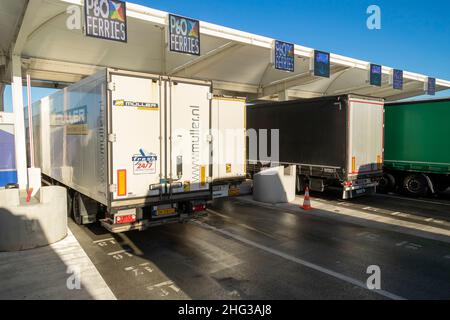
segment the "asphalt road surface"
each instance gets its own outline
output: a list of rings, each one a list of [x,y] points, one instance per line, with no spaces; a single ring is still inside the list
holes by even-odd
[[[175,224],[150,229],[146,231],[112,235],[99,226],[82,227],[71,224],[71,229],[118,299],[290,299],[450,299],[450,244],[344,222],[337,220],[267,208],[233,199],[213,202],[207,217],[185,224]],[[378,266],[381,272],[381,290],[368,290],[367,283],[369,266]],[[410,204],[416,214],[426,215],[414,204]]]

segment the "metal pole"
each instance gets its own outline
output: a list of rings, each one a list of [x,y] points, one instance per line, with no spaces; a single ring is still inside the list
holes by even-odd
[[[27,87],[28,107],[28,123],[29,131],[28,129],[29,137],[29,144],[30,160],[30,164],[31,168],[35,168],[34,153],[33,128],[32,110],[31,83],[31,78],[29,74],[27,74]]]
[[[25,190],[27,187],[28,174],[27,176],[26,150],[24,118],[24,113],[22,85],[21,58],[20,56],[12,55],[12,82],[11,86],[12,90],[12,100],[15,119],[14,123],[15,133],[15,144],[16,166],[18,178],[18,183],[21,190]]]

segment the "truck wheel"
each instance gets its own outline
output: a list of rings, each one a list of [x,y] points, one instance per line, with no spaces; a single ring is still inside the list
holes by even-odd
[[[307,181],[305,177],[303,176],[297,175],[296,187],[296,191],[297,195],[300,195],[304,193],[307,185]]]
[[[419,175],[410,175],[405,178],[403,185],[404,189],[411,195],[416,197],[423,196],[427,195],[427,194],[429,190],[427,181],[423,176]]]
[[[379,193],[386,194],[394,190],[396,182],[394,177],[390,174],[385,173],[380,180],[378,185],[377,190]]]
[[[82,225],[82,211],[83,203],[81,194],[79,194],[78,192],[74,194],[72,204],[72,215],[74,220],[78,225]]]
[[[67,216],[70,217],[73,215],[73,197],[70,191],[68,189],[67,194]]]

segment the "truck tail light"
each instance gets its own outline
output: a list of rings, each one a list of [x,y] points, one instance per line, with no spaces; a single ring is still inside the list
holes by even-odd
[[[200,204],[198,205],[194,205],[193,208],[192,207],[194,213],[199,212],[207,211],[206,210],[206,204]]]
[[[125,224],[132,223],[136,222],[136,215],[134,214],[129,214],[131,215],[126,215],[116,216],[115,218],[116,224]]]
[[[127,171],[125,170],[118,170],[117,173],[117,195],[120,196],[126,196],[127,194]]]
[[[344,186],[347,187],[352,187],[353,186],[353,182],[351,181],[346,181],[345,183],[344,181]]]

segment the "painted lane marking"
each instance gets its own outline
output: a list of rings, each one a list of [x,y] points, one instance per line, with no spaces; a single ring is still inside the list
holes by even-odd
[[[202,227],[224,235],[231,238],[248,245],[277,256],[289,261],[296,263],[303,266],[328,275],[335,278],[359,287],[373,292],[390,299],[397,300],[407,300],[402,297],[389,292],[384,290],[369,290],[366,284],[358,280],[345,275],[326,268],[322,267],[318,265],[296,257],[290,255],[269,247],[265,246],[232,233],[222,229],[220,229],[199,221],[193,221],[190,223],[196,224]]]
[[[377,241],[379,240],[381,236],[377,234],[368,232],[362,232],[356,235],[359,237],[363,237],[371,241]]]
[[[378,195],[376,196],[389,198],[402,200],[415,202],[431,204],[442,205],[446,206],[450,206],[450,203],[446,203],[433,201],[428,200],[416,199],[402,197],[393,195],[389,195],[377,194]]]
[[[119,261],[124,259],[124,255],[128,257],[133,257],[133,255],[127,251],[125,250],[121,250],[116,252],[108,253],[107,255],[112,257],[116,260]]]
[[[108,253],[109,256],[120,254],[125,253],[129,253],[125,250],[121,250],[119,251]]]
[[[147,286],[147,290],[150,291],[152,291],[157,290],[159,295],[162,297],[165,297],[169,295],[170,293],[167,289],[169,288],[175,292],[177,295],[181,290],[171,281],[166,281],[161,283],[149,286]]]
[[[138,277],[143,275],[146,273],[153,273],[154,270],[151,267],[150,263],[144,263],[137,266],[132,266],[124,268],[125,271],[130,272],[130,271],[135,275],[133,276]]]
[[[108,238],[106,239],[93,241],[94,244],[103,243],[101,242],[115,241],[115,239],[113,238]]]
[[[416,250],[423,248],[423,246],[418,244],[413,243],[405,241],[401,242],[396,244],[397,247],[403,247],[407,249]]]
[[[232,222],[239,226],[240,226],[247,229],[264,235],[265,236],[275,240],[279,240],[277,238],[272,235],[268,233],[257,229],[247,225],[248,224],[243,224]],[[208,209],[207,211],[215,215],[219,216],[224,219],[229,221],[231,220],[230,217],[229,217],[211,209]]]

